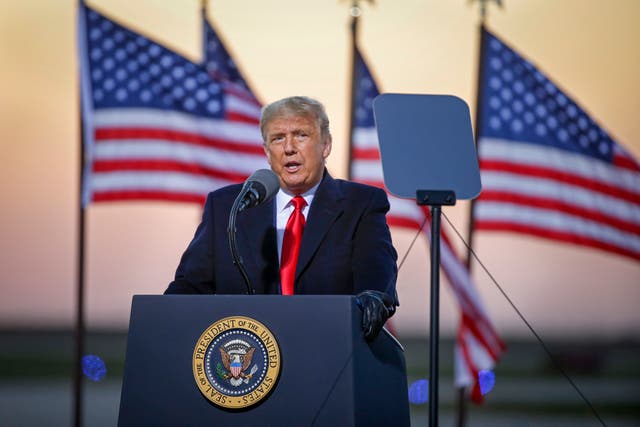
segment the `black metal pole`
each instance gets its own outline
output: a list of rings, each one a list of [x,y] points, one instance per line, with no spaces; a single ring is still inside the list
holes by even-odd
[[[479,27],[478,46],[478,68],[477,75],[476,98],[475,124],[474,129],[474,139],[477,147],[478,143],[482,99],[482,82],[484,78],[483,73],[483,63],[484,53],[483,49],[484,43],[484,20],[482,20]],[[468,244],[466,258],[466,266],[471,276],[472,273],[472,254],[474,231],[474,219],[475,199],[470,202],[467,240]],[[457,427],[465,427],[467,418],[467,390],[465,386],[458,388],[458,404]]]
[[[440,256],[440,230],[441,206],[437,205],[430,206],[431,214],[431,243],[430,247],[431,269],[430,315],[430,349],[429,372],[429,427],[438,427],[438,408],[439,344],[439,278]]]
[[[483,74],[484,64],[483,66],[484,53],[483,49],[484,43],[484,25],[482,22],[479,28],[479,34],[478,63],[476,97],[475,125],[474,130],[474,139],[477,148],[478,146],[479,130],[481,114],[483,93],[482,90],[482,82],[484,78]],[[471,260],[474,232],[474,215],[475,199],[471,200],[470,209],[467,239],[468,244],[467,249],[466,264],[470,274],[472,265]]]
[[[358,22],[359,16],[354,13],[354,8],[358,8],[358,2],[354,1],[351,12],[350,32],[351,36],[351,71],[349,116],[348,131],[348,139],[349,143],[348,154],[348,162],[347,179],[351,180],[352,176],[353,146],[354,146],[353,133],[355,122],[356,94],[357,90],[356,85],[356,55],[358,55],[357,47],[358,31]]]
[[[84,161],[83,124],[81,116],[80,121],[80,143],[81,147],[80,152],[79,196],[77,258],[77,275],[76,279],[77,283],[76,296],[76,321],[74,334],[75,348],[73,371],[74,397],[73,399],[74,409],[74,427],[80,427],[83,423],[83,395],[82,391],[83,385],[82,358],[84,351],[85,324],[84,320],[84,277],[85,273],[84,269],[85,237],[85,210],[83,202]]]

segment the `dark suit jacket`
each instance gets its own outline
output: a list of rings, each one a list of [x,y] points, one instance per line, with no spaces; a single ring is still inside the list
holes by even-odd
[[[333,178],[326,172],[317,190],[308,213],[300,250],[295,283],[295,294],[355,294],[368,289],[384,291],[395,299],[396,262],[397,258],[385,216],[390,206],[385,192],[378,188]],[[246,286],[238,269],[233,263],[228,243],[227,227],[231,207],[242,185],[231,185],[208,194],[201,222],[177,269],[174,280],[164,293],[246,294]],[[251,283],[257,294],[280,294],[279,264],[276,238],[275,197],[271,202],[240,212],[237,217],[237,244]]]

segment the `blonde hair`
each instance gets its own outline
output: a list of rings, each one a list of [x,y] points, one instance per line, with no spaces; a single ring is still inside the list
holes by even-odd
[[[264,141],[266,144],[266,138],[265,129],[268,123],[275,118],[287,115],[311,117],[316,120],[319,126],[321,133],[321,137],[323,141],[330,137],[329,120],[324,107],[322,103],[312,98],[304,96],[294,96],[278,100],[263,107],[260,122],[260,130]]]

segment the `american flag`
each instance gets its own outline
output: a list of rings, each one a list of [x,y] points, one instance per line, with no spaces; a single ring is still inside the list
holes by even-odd
[[[222,84],[226,97],[227,119],[231,121],[240,121],[259,126],[262,105],[248,85],[224,44],[207,18],[207,9],[202,7],[202,16],[204,65],[214,80]]]
[[[441,267],[449,282],[453,293],[461,309],[461,319],[456,341],[455,360],[455,385],[459,387],[473,386],[472,395],[473,401],[481,401],[482,397],[479,389],[478,376],[479,370],[492,370],[505,347],[492,324],[472,281],[469,271],[456,255],[443,228],[441,235]],[[379,93],[377,86],[360,52],[356,48],[355,55],[354,85],[355,95],[354,103],[351,157],[351,178],[357,181],[384,188],[378,141],[374,120],[372,102]],[[428,210],[417,205],[415,200],[400,199],[389,194],[391,208],[387,217],[389,225],[418,229],[430,214]],[[425,226],[425,235],[430,239],[430,228]]]
[[[482,43],[478,133],[478,143],[483,191],[474,208],[475,230],[511,231],[600,249],[640,260],[640,165],[572,99],[533,65],[491,33],[483,29]]]
[[[229,94],[227,84],[211,78],[205,67],[194,63],[144,36],[128,29],[80,2],[78,18],[78,40],[81,80],[84,158],[83,203],[123,200],[167,200],[189,202],[203,202],[208,192],[221,186],[242,181],[255,170],[267,166],[262,146],[262,141],[257,125],[238,118],[238,100]]]

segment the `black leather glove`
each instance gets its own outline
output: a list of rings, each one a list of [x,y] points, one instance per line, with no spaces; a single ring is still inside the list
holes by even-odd
[[[369,341],[375,339],[386,322],[395,312],[395,301],[389,296],[383,292],[372,290],[368,290],[356,295],[356,302],[363,312],[362,321],[362,327],[365,339]]]

